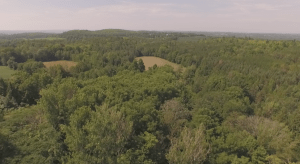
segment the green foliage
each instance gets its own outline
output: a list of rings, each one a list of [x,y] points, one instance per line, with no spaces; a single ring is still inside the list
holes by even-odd
[[[120,158],[124,152],[124,147],[126,144],[126,142],[131,135],[132,127],[132,123],[126,121],[124,117],[121,112],[117,112],[104,106],[96,108],[96,111],[92,111],[87,108],[81,108],[77,110],[71,115],[70,120],[70,126],[63,126],[63,130],[66,134],[66,138],[65,142],[69,148],[70,152],[70,156],[67,163],[117,163],[118,158]]]
[[[17,68],[17,62],[15,62],[15,58],[14,57],[10,57],[8,61],[7,62],[7,66],[11,69],[16,70]]]
[[[189,34],[142,31],[138,32],[121,30],[103,30],[101,31],[72,31],[64,33],[59,36],[68,39],[54,40],[18,40],[0,41],[0,76],[5,78],[0,80],[0,159],[2,163],[153,163],[161,164],[172,163],[211,163],[218,164],[241,163],[249,164],[276,163],[299,163],[300,146],[299,142],[300,126],[299,58],[298,54],[300,45],[299,41],[275,41],[255,40],[248,38],[211,38]],[[185,69],[174,70],[169,66],[155,65],[145,70],[146,56],[155,56],[183,66]],[[78,64],[68,70],[59,65],[46,69],[41,61],[55,61],[57,60],[72,60]],[[11,77],[9,67],[15,69],[18,64],[18,71]],[[190,35],[194,37],[177,39],[176,38]],[[134,60],[138,57],[144,60]]]
[[[44,116],[42,111],[37,107],[30,107],[32,108],[21,109],[11,112],[7,113],[4,118],[4,121],[0,122],[0,130],[2,134],[0,141],[0,148],[1,154],[0,161],[4,163],[58,163],[61,159],[62,148],[58,141],[60,140],[60,136],[46,120]]]
[[[293,153],[299,141],[293,138],[292,134],[287,127],[275,121],[272,121],[265,118],[254,116],[248,117],[234,114],[224,121],[223,125],[217,128],[215,132],[219,134],[219,137],[212,137],[212,143],[213,151],[217,151],[211,154],[215,154],[210,157],[209,161],[213,163],[233,163],[239,162],[254,163],[266,163],[269,159],[270,156],[278,158],[281,162],[294,161],[298,159],[297,155]]]
[[[0,95],[2,96],[6,95],[7,86],[4,80],[5,79],[0,78]]]
[[[45,67],[43,63],[41,62],[37,62],[33,60],[29,60],[24,63],[20,63],[18,66],[18,70],[21,70],[26,72],[30,74],[32,74],[38,70],[38,69],[43,68]]]
[[[61,85],[53,87],[52,90],[45,90],[41,91],[41,94],[42,98],[40,102],[47,114],[48,120],[51,125],[57,129],[58,129],[60,124],[64,124],[69,122],[69,117],[76,109],[75,107],[78,101],[75,101],[76,97],[73,97],[76,92],[77,92],[78,88],[78,87],[74,81],[74,80],[70,79]],[[76,104],[72,104],[74,101]]]
[[[190,111],[185,108],[181,103],[174,99],[172,100],[166,101],[161,107],[161,115],[164,126],[165,125],[169,132],[169,134],[168,138],[172,139],[173,137],[177,137],[179,134],[183,129],[187,123],[191,118],[192,117]]]
[[[5,159],[13,157],[17,150],[14,146],[14,145],[11,144],[8,138],[9,137],[3,136],[5,135],[0,134],[0,163],[5,163],[8,161]]]
[[[2,96],[5,97],[3,101],[5,102],[4,105],[5,108],[17,107],[18,106],[23,106],[27,104],[32,105],[32,104],[36,104],[36,102],[40,97],[39,93],[42,88],[45,88],[48,84],[52,83],[53,79],[45,70],[39,70],[39,71],[32,74],[28,74],[27,72],[20,71],[15,74],[12,78],[6,81],[1,83],[2,87]],[[5,92],[3,89],[6,88]]]
[[[195,164],[201,163],[205,160],[207,155],[209,151],[208,145],[205,140],[204,128],[200,127],[193,130],[186,128],[182,130],[180,135],[179,138],[175,138],[171,140],[171,146],[168,154],[167,155],[167,160],[168,158],[170,164],[180,163]]]
[[[140,59],[137,64],[138,64],[138,70],[141,72],[145,71],[145,67],[144,63],[142,59]]]

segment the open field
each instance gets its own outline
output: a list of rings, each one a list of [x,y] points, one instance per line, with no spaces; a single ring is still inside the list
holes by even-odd
[[[59,61],[44,62],[43,63],[46,67],[47,68],[57,65],[61,65],[63,68],[68,69],[73,66],[76,66],[77,63],[72,61],[61,60]]]
[[[11,69],[6,66],[0,66],[0,78],[4,78],[5,79],[10,78],[12,74],[16,72],[17,71],[15,71]]]
[[[157,57],[148,56],[145,56],[141,57],[137,57],[136,60],[142,59],[144,63],[146,70],[148,70],[148,67],[151,67],[156,64],[158,66],[170,65],[171,66],[175,69],[173,70],[178,70],[181,66],[183,70],[184,70],[184,66],[183,68],[181,65],[174,63],[171,62],[161,58]]]

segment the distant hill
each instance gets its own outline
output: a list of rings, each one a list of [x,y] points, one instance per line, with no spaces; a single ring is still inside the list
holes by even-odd
[[[86,30],[72,30],[68,31],[64,30],[43,30],[37,31],[39,30],[25,31],[18,31],[0,30],[0,39],[37,39],[50,37],[54,37],[65,38],[71,40],[76,40],[84,38],[101,37],[111,36],[118,37],[135,37],[154,38],[158,37],[171,38],[175,40],[179,39],[185,41],[196,41],[203,38],[208,37],[227,37],[248,38],[270,40],[300,40],[300,34],[296,34],[264,33],[246,33],[224,32],[208,32],[202,31],[204,32],[198,31],[135,31],[119,29],[105,29],[101,30],[92,31]]]
[[[53,33],[19,33],[17,34],[4,34],[0,35],[0,39],[12,40],[13,39],[40,39],[50,37],[56,37],[57,34]]]
[[[293,34],[285,33],[287,34],[281,33],[243,33],[225,32],[188,32],[186,33],[202,34],[207,36],[216,37],[231,37],[244,38],[246,37],[256,39],[273,40],[300,40],[300,34]]]
[[[245,33],[223,32],[212,32],[182,31],[134,31],[118,29],[106,29],[102,30],[95,31],[81,30],[74,30],[65,32],[59,35],[63,38],[74,39],[97,37],[109,36],[130,37],[144,37],[148,38],[163,37],[167,37],[177,39],[183,37],[197,37],[197,40],[202,38],[209,37],[229,37],[246,38],[244,37],[256,39],[273,40],[300,40],[300,34],[291,34],[269,33]]]
[[[30,33],[45,33],[58,34],[62,33],[68,30],[0,30],[0,35],[3,34],[11,35],[14,34]]]
[[[84,30],[73,30],[65,32],[59,35],[59,37],[63,38],[72,39],[91,38],[92,37],[104,37],[108,36],[123,37],[140,37],[149,38],[162,37],[166,37],[176,39],[179,37],[197,36],[199,34],[183,33],[174,32],[158,31],[134,31],[118,29],[105,29],[103,30],[94,31]]]

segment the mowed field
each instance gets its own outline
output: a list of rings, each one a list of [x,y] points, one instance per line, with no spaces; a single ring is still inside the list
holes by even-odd
[[[185,68],[178,64],[174,63],[171,62],[161,58],[157,57],[148,56],[144,56],[142,57],[137,57],[136,60],[142,59],[144,63],[146,71],[147,69],[148,71],[148,67],[151,67],[156,64],[156,65],[160,67],[160,66],[169,65],[173,67],[175,71],[176,70],[177,70],[181,67],[184,72]]]
[[[60,60],[60,61],[43,62],[43,63],[47,69],[48,68],[56,65],[61,65],[63,68],[68,69],[73,66],[77,66],[75,65],[78,63],[71,61]]]
[[[4,78],[5,79],[10,78],[12,74],[16,73],[17,72],[11,69],[6,66],[0,66],[0,78]]]

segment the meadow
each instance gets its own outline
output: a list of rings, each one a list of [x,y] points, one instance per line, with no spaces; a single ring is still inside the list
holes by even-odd
[[[0,66],[0,78],[4,78],[5,79],[10,78],[12,74],[16,72],[17,71],[15,71],[11,69],[6,66]]]
[[[56,65],[61,65],[63,68],[68,69],[73,66],[76,66],[77,63],[72,61],[60,60],[58,61],[44,62],[43,63],[47,69],[48,68]]]
[[[145,70],[148,70],[150,66],[151,67],[156,64],[158,67],[166,65],[172,66],[174,69],[175,70],[179,70],[177,69],[182,68],[184,71],[184,69],[181,65],[174,63],[171,62],[167,60],[157,57],[148,56],[145,56],[141,57],[137,57],[136,60],[142,59],[144,63],[145,66]]]

